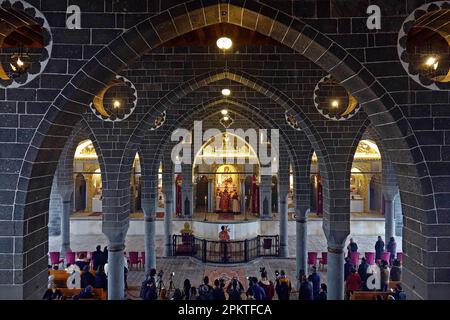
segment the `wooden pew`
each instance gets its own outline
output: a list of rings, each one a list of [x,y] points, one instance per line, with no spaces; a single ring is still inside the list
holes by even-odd
[[[395,289],[396,285],[402,282],[400,281],[389,281],[389,289]]]
[[[350,300],[376,300],[376,298],[379,294],[380,295],[383,297],[383,300],[387,300],[387,297],[392,294],[391,292],[371,291],[356,291],[350,296]]]
[[[49,270],[49,275],[53,275],[54,277],[54,282],[57,288],[67,288],[67,279],[68,279],[70,275],[64,270]],[[90,272],[95,278],[95,272],[92,270]]]
[[[62,288],[58,288],[66,299],[72,299],[73,296],[78,295],[81,291],[83,289],[76,289]],[[94,298],[88,300],[107,300],[107,294],[103,289],[99,288],[94,288],[92,292],[93,292]],[[83,299],[81,300],[85,300],[87,299]]]

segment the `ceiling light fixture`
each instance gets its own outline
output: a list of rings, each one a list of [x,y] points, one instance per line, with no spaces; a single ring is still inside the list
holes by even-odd
[[[216,43],[217,47],[222,50],[227,50],[231,48],[232,46],[232,40],[230,38],[226,37],[222,37],[218,39]]]
[[[224,110],[226,109],[222,110],[221,111],[222,116],[223,115],[227,115],[228,114],[228,110]]]
[[[116,109],[120,107],[121,105],[120,101],[118,100],[114,100],[113,105],[115,109],[116,107]]]
[[[338,100],[334,100],[331,102],[331,106],[334,108],[338,108],[339,106],[339,101]]]
[[[435,70],[437,70],[438,66],[439,66],[439,62],[437,58],[433,56],[431,56],[427,58],[426,63],[425,61],[426,66],[431,67]]]
[[[228,116],[224,116],[223,119],[224,121],[228,121],[229,119],[229,117]]]
[[[226,96],[230,96],[231,92],[231,90],[226,88],[221,91],[222,95]]]

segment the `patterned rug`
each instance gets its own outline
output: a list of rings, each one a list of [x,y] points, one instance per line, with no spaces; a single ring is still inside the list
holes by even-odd
[[[243,284],[243,285],[246,291],[247,289],[247,281],[245,277],[244,269],[240,268],[214,267],[206,267],[205,269],[204,276],[208,276],[210,281],[210,285],[213,285],[215,279],[224,279],[226,284],[227,285],[234,278],[232,277],[237,277],[239,281]]]
[[[234,214],[232,213],[218,213],[218,219],[221,220],[234,220]]]

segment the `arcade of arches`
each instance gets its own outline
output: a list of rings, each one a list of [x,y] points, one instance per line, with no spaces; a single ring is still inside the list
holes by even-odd
[[[97,243],[108,246],[108,300],[124,299],[124,252],[144,252],[143,269],[158,268],[170,261],[174,265],[191,255],[203,269],[212,263],[247,269],[250,260],[275,256],[277,265],[292,266],[292,280],[300,270],[309,270],[308,252],[328,253],[328,262],[322,278],[328,284],[328,299],[344,299],[344,259],[350,238],[357,240],[361,253],[373,251],[377,235],[387,243],[394,236],[402,259],[402,285],[409,299],[450,299],[450,152],[449,37],[447,29],[449,0],[415,7],[408,0],[377,1],[382,9],[381,30],[371,30],[366,23],[368,2],[279,0],[169,1],[70,1],[81,9],[79,29],[66,24],[67,1],[0,0],[0,17],[7,27],[0,38],[0,299],[40,299],[48,281],[49,252],[92,251]],[[230,244],[215,250],[190,241],[218,242],[221,226],[227,226]],[[257,241],[259,256],[253,256],[247,244]],[[230,38],[231,46],[217,40],[222,37]]]

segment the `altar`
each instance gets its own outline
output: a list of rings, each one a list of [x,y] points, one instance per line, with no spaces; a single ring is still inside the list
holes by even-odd
[[[358,195],[352,195],[350,201],[350,212],[353,213],[363,213],[364,211],[364,198]]]
[[[92,212],[102,212],[102,199],[98,196],[96,196],[92,198]]]

